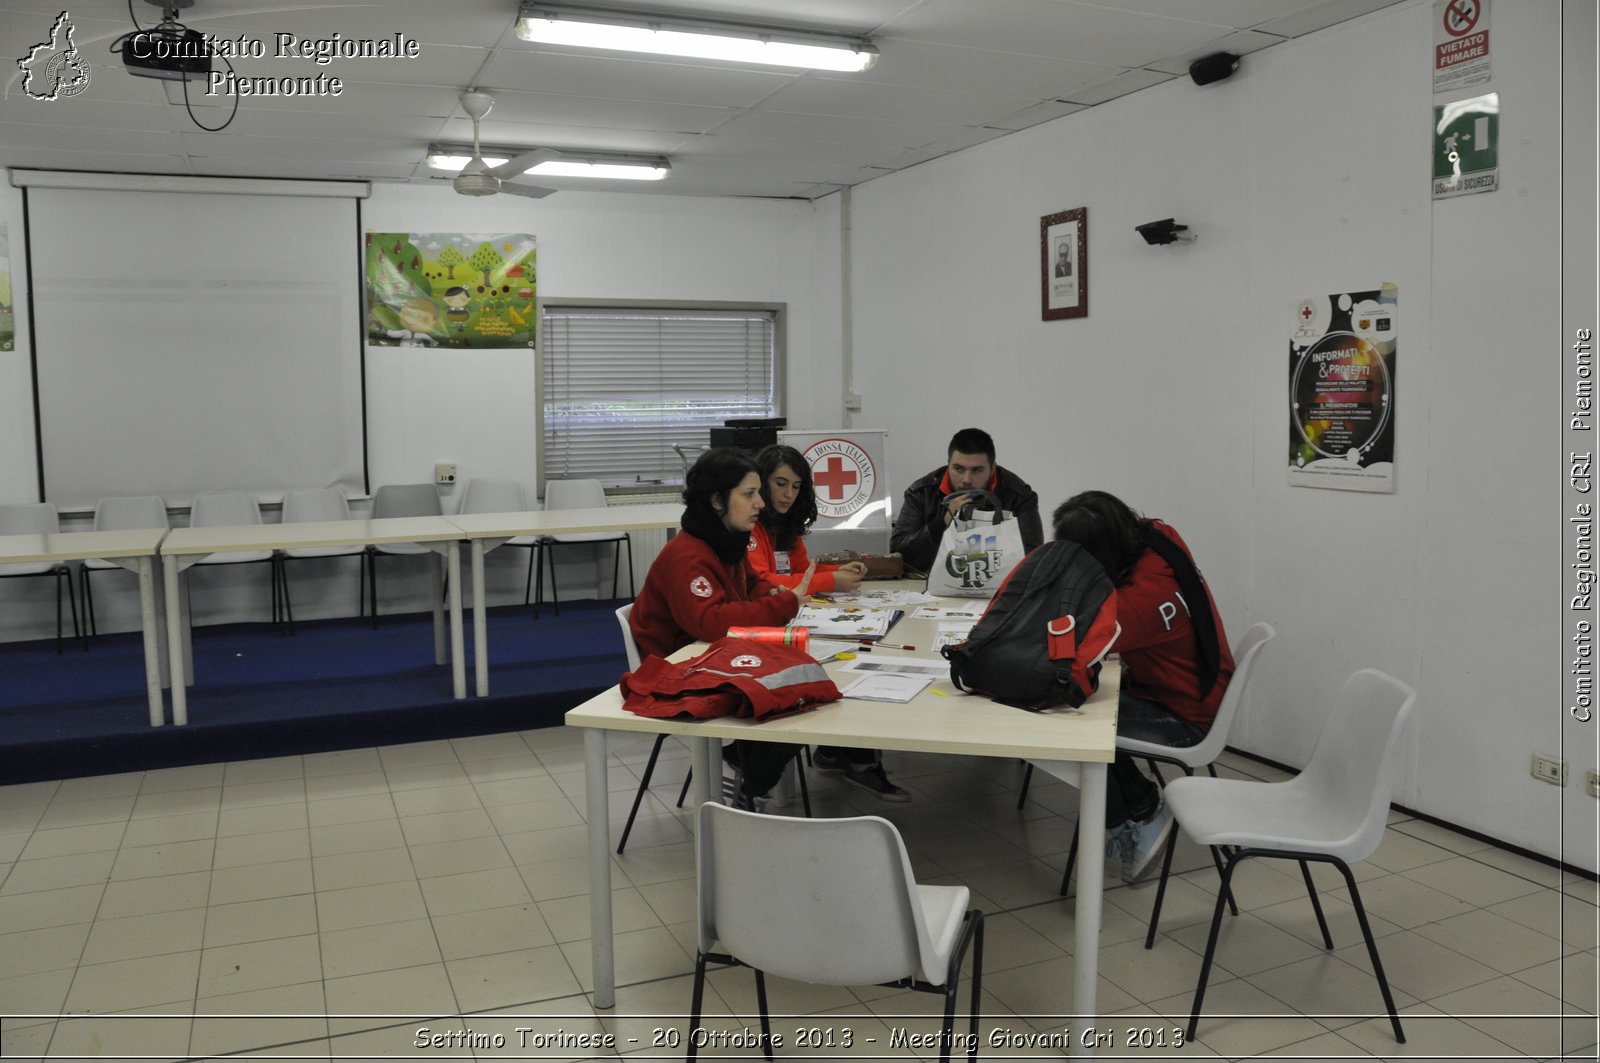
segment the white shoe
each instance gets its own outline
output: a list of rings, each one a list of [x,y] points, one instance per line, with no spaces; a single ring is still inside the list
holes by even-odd
[[[1131,884],[1138,882],[1148,874],[1157,858],[1165,848],[1175,825],[1175,821],[1169,808],[1163,803],[1153,816],[1142,823],[1130,821],[1124,825],[1125,834],[1122,878],[1124,882]]]

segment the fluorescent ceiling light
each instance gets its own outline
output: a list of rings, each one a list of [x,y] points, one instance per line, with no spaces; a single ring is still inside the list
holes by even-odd
[[[580,10],[554,10],[525,2],[520,11],[515,30],[522,40],[566,46],[849,72],[863,71],[875,62],[879,52],[864,38],[689,20],[638,13]]]
[[[667,159],[656,157],[593,154],[588,152],[564,152],[562,158],[547,161],[523,172],[538,176],[561,176],[623,180],[663,180],[671,172]],[[459,173],[471,158],[471,148],[435,145],[430,148],[425,161],[430,168]],[[490,167],[502,165],[523,149],[484,148],[483,161]]]

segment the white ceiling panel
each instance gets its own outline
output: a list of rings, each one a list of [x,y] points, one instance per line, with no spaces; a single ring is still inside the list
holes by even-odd
[[[371,0],[320,4],[299,0],[196,0],[179,13],[186,25],[227,38],[260,41],[266,56],[234,60],[238,75],[262,79],[340,77],[341,96],[243,96],[235,119],[220,132],[203,132],[182,106],[178,83],[131,76],[108,47],[131,27],[127,0],[77,0],[68,12],[80,58],[89,64],[90,85],[78,95],[50,100],[29,98],[14,64],[0,83],[0,165],[280,177],[434,181],[421,162],[430,141],[468,142],[472,132],[456,98],[468,86],[482,86],[498,101],[481,126],[485,144],[668,155],[676,169],[666,182],[625,185],[629,193],[814,197],[1184,75],[1192,58],[1220,50],[1249,53],[1390,4],[1395,0],[560,0],[560,8],[614,7],[870,36],[881,55],[876,65],[860,76],[529,46],[513,33],[518,0]],[[305,40],[392,40],[397,33],[420,42],[417,58],[314,60],[276,55],[280,32]],[[63,0],[0,0],[1,53],[18,57],[48,37]],[[205,100],[192,82],[198,122],[222,125],[234,101]],[[142,26],[160,18],[156,6],[131,0]]]
[[[928,0],[894,21],[887,30],[890,36],[932,41],[957,42],[973,48],[1123,66],[1139,66],[1227,33],[1232,27],[1059,0],[1005,0],[1004,5],[974,4],[969,0]]]

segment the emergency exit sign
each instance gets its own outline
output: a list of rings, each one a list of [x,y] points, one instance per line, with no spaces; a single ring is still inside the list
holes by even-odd
[[[1492,191],[1498,187],[1498,93],[1493,93],[1434,107],[1432,194],[1435,199]]]

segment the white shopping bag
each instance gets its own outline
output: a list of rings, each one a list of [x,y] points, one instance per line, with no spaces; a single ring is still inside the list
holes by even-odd
[[[1025,556],[1021,529],[1013,514],[1000,511],[998,498],[988,492],[982,492],[994,510],[976,510],[966,506],[946,529],[937,547],[927,578],[926,594],[952,597],[991,598],[1007,575]]]

